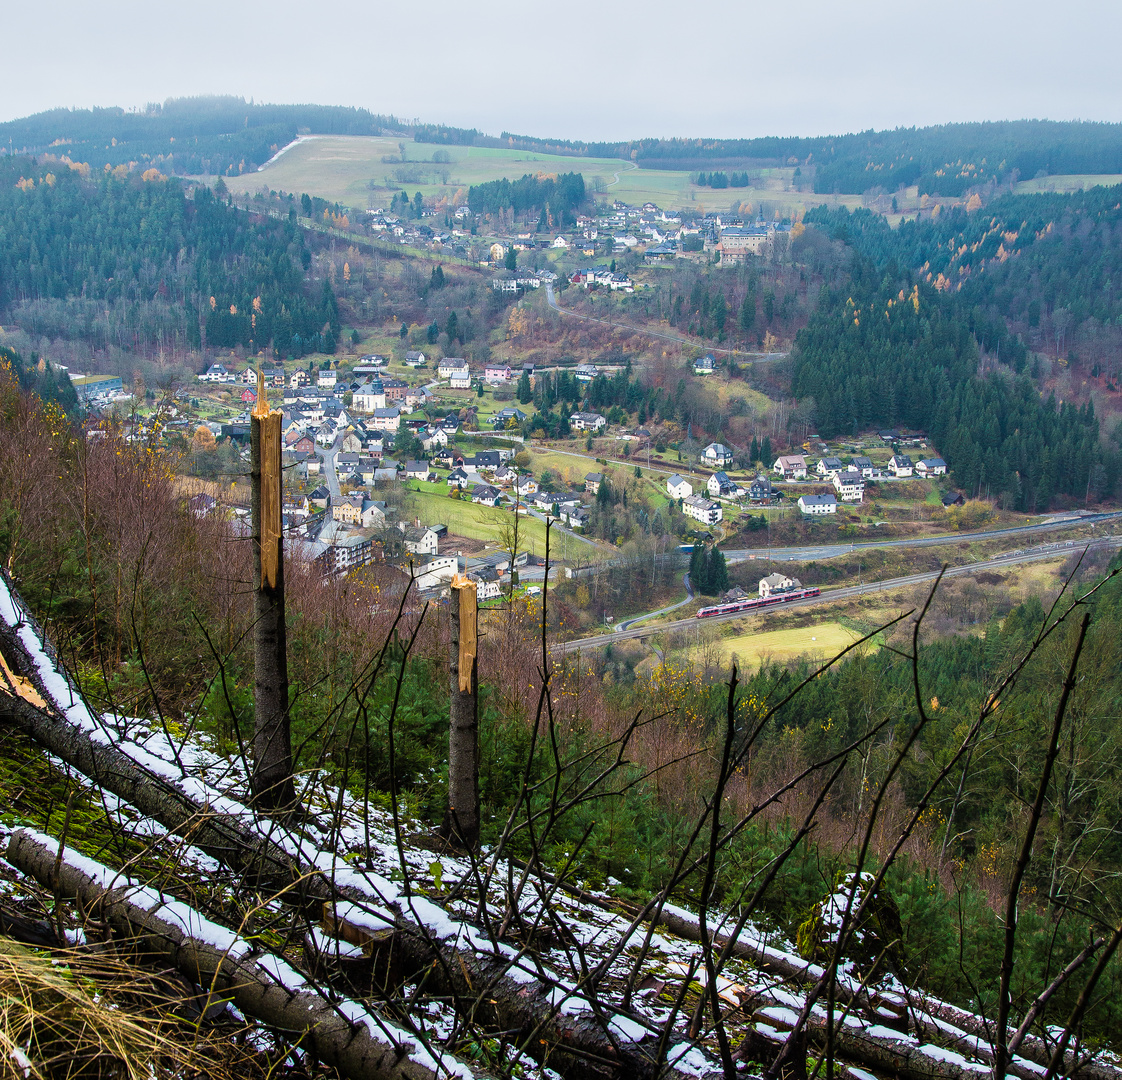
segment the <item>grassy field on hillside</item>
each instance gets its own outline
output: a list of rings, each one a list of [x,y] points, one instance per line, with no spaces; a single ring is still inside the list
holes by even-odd
[[[642,169],[620,159],[567,157],[521,150],[405,143],[406,162],[381,160],[385,157],[399,157],[399,141],[394,138],[327,136],[300,141],[263,170],[225,179],[228,187],[237,193],[252,193],[262,188],[315,195],[359,209],[387,206],[394,190],[419,191],[426,197],[450,196],[472,185],[505,177],[515,179],[527,173],[579,171],[589,186],[608,200],[621,199],[630,203],[653,202],[665,208],[728,209],[734,202],[751,204],[755,213],[760,207],[783,214],[821,204],[859,206],[860,196],[822,196],[791,190],[791,169],[765,170],[757,187],[729,189],[700,188],[690,182],[688,172]],[[433,154],[448,154],[450,162],[432,162]]]
[[[1098,186],[1114,186],[1122,184],[1122,174],[1071,174],[1048,176],[1018,182],[1015,189],[1015,194],[1031,194],[1051,192],[1068,193]]]
[[[740,664],[756,666],[765,659],[784,662],[803,655],[827,659],[858,640],[862,635],[838,622],[828,622],[815,625],[760,633],[749,633],[721,640],[717,645],[723,662],[728,662],[735,656]]]
[[[452,499],[436,493],[411,491],[406,497],[405,513],[410,517],[419,517],[424,524],[445,524],[451,533],[495,544],[499,543],[502,526],[512,524],[513,518],[509,511],[496,507],[489,507]],[[544,525],[535,519],[524,517],[521,528],[532,551],[544,550]]]
[[[542,473],[547,470],[564,481],[583,484],[585,475],[590,472],[604,472],[604,467],[597,463],[593,455],[584,456],[579,450],[572,454],[565,454],[545,449],[534,448],[531,452],[530,467],[536,477],[540,478]]]

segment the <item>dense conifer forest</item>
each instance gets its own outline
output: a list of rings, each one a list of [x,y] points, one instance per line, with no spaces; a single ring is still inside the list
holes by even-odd
[[[952,464],[957,482],[971,493],[1001,499],[1012,509],[1044,510],[1056,495],[1084,501],[1113,492],[1121,472],[1118,452],[1101,444],[1092,401],[1080,405],[1041,394],[1031,377],[1039,374],[1026,338],[1035,348],[1061,347],[1065,328],[1077,322],[1086,339],[1107,336],[1117,318],[1114,282],[1121,269],[1114,230],[1122,228],[1119,188],[1101,189],[1069,196],[1007,196],[972,212],[957,210],[890,228],[884,218],[868,211],[815,209],[805,221],[846,245],[854,257],[843,284],[823,290],[818,308],[795,342],[792,389],[796,397],[813,399],[820,432],[827,437],[898,424],[928,432]],[[1044,320],[1053,332],[1048,342],[1032,331]],[[995,363],[980,377],[979,351]]]
[[[342,135],[402,134],[407,129],[397,118],[372,114],[365,109],[334,106],[257,104],[232,95],[175,99],[147,105],[142,111],[127,111],[121,108],[55,109],[0,125],[0,144],[19,154],[51,153],[96,167],[139,164],[182,175],[209,174],[236,174],[255,169],[302,132]]]
[[[520,216],[539,210],[543,229],[573,222],[575,211],[585,202],[586,194],[584,179],[580,173],[572,172],[553,178],[541,178],[528,174],[513,182],[505,178],[469,187],[468,204],[474,214],[493,214],[509,208]]]
[[[893,263],[910,269],[942,291],[955,293],[981,345],[1020,372],[1026,365],[1026,343],[1055,356],[1097,361],[1101,345],[1113,340],[1122,326],[1122,187],[1099,187],[1071,194],[1005,195],[971,211],[958,207],[890,228],[883,216],[866,211],[814,209],[806,220],[815,223],[880,265]],[[1112,377],[1117,374],[1116,363],[1104,362]]]
[[[685,138],[632,140],[619,143],[537,138],[505,132],[497,141],[474,132],[444,128],[442,141],[480,145],[500,145],[542,152],[633,160],[645,168],[705,170],[754,164],[758,167],[784,165],[813,166],[813,190],[818,193],[861,193],[879,186],[889,192],[916,184],[921,193],[954,197],[980,185],[1045,175],[1122,172],[1122,124],[1026,120],[957,124],[799,138],[770,136],[752,139]]]
[[[847,288],[824,291],[820,306],[796,340],[792,386],[795,396],[815,401],[819,432],[828,438],[896,424],[927,432],[953,464],[956,480],[971,492],[1004,499],[1011,508],[1033,511],[1047,508],[1054,495],[1100,496],[1111,491],[1118,477],[1118,457],[1101,449],[1093,407],[1043,400],[1027,376],[1009,377],[999,372],[977,378],[978,349],[955,301],[900,274],[880,280],[873,266],[859,263]]]
[[[304,230],[293,220],[249,215],[226,204],[205,187],[188,188],[153,171],[140,175],[99,174],[17,158],[0,162],[0,311],[39,333],[128,349],[151,348],[174,342],[221,347],[273,345],[279,355],[299,357],[312,350],[334,352],[340,331],[335,295],[326,280],[319,289],[305,290],[305,271],[311,261]]]

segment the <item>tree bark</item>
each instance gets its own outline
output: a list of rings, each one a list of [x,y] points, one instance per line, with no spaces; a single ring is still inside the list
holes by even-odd
[[[993,1051],[989,1044],[993,1034],[993,1024],[950,1003],[909,992],[909,1005],[906,1011],[909,1030],[929,1041],[951,1045],[957,1050],[992,1063]],[[732,943],[731,954],[753,961],[761,971],[801,985],[817,982],[821,967],[760,946],[750,940],[738,939]],[[1119,1080],[1121,1072],[1108,1064],[1091,1061],[1079,1062],[1075,1055],[1068,1053],[1064,1065],[1068,1076],[1082,1080]],[[875,1015],[875,1010],[885,1005],[873,987],[857,1002],[846,987],[838,983],[837,999],[851,1009],[853,1015],[872,1016],[883,1024],[888,1019],[882,1015]],[[700,930],[697,922],[672,911],[663,910],[656,923],[686,940],[700,941]],[[1016,1057],[1047,1067],[1053,1050],[1040,1037],[1028,1035],[1018,1045]],[[1030,1080],[1037,1072],[1015,1064],[1006,1068],[1009,1074]],[[729,943],[727,934],[712,934],[712,946],[721,950]],[[939,1024],[937,1020],[961,1029],[965,1037],[955,1036]],[[879,1067],[875,1059],[864,1062],[871,1067]],[[757,1008],[766,1005],[766,997],[756,1002]],[[813,1017],[809,1027],[814,1032],[817,1021]]]
[[[277,965],[264,966],[253,959],[247,942],[239,938],[224,948],[183,931],[185,922],[203,936],[209,921],[197,912],[185,913],[180,903],[176,919],[160,916],[161,902],[151,903],[128,883],[107,889],[103,883],[113,872],[97,875],[63,858],[56,871],[57,846],[22,828],[13,835],[5,857],[17,868],[58,891],[63,898],[79,898],[84,908],[106,919],[117,932],[140,941],[146,951],[168,958],[189,980],[218,995],[231,997],[241,1011],[307,1042],[317,1055],[355,1080],[437,1080],[437,1071],[407,1055],[402,1044],[394,1045],[376,1025],[344,1017],[354,1011],[355,1002],[330,1003],[316,988],[284,985],[277,978]],[[840,1057],[902,1080],[975,1080],[977,1072],[886,1035],[842,1027],[835,1040]],[[618,1058],[590,1018],[564,1017],[567,1038],[549,1056],[550,1065],[570,1076],[654,1077],[653,1069],[636,1071]],[[750,1011],[755,1005],[754,1022],[772,1027],[774,1036],[748,1030],[745,1041],[757,1055],[779,1050],[784,1033],[784,1007],[775,1007],[766,994],[753,994],[742,1005]],[[522,1013],[524,1030],[533,1030],[540,1016],[534,993],[523,986],[520,1001],[484,1001],[480,1021],[493,1012],[502,1012],[507,1020]],[[824,1038],[825,1020],[813,1016],[805,1031],[815,1042]],[[450,981],[469,994],[473,991],[466,972]],[[589,1061],[590,1041],[605,1055],[599,1062]],[[1012,1074],[1034,1080],[1038,1074],[1018,1069]],[[454,1071],[459,1062],[447,1061]]]
[[[424,1050],[410,1045],[407,1034],[394,1026],[378,1024],[360,1003],[344,1000],[335,1004],[309,984],[287,986],[278,980],[278,965],[263,966],[255,960],[249,943],[239,936],[224,947],[185,932],[184,924],[203,935],[209,920],[192,909],[188,915],[180,902],[176,906],[180,918],[165,918],[161,913],[162,904],[137,903],[150,898],[126,883],[107,889],[90,870],[74,866],[64,855],[55,878],[57,847],[21,828],[12,837],[5,857],[17,868],[58,891],[61,897],[78,899],[86,911],[96,911],[120,934],[139,941],[145,951],[168,959],[185,977],[217,997],[228,998],[244,1013],[303,1042],[321,1059],[354,1080],[446,1080],[446,1075]],[[444,1066],[457,1076],[468,1075],[468,1067],[449,1054]],[[400,1042],[391,1041],[387,1029],[402,1037]],[[418,1060],[429,1056],[432,1066]],[[225,938],[224,928],[214,927]]]
[[[449,808],[442,832],[449,841],[463,850],[475,850],[479,837],[479,786],[477,631],[477,596],[475,583],[457,575],[452,584],[450,603],[450,661]]]
[[[251,417],[251,473],[253,537],[255,684],[254,758],[251,781],[255,804],[266,812],[288,812],[296,808],[290,729],[281,519],[281,412],[268,409],[263,380],[258,376],[258,401]]]
[[[62,718],[56,719],[22,699],[0,694],[0,722],[11,722],[74,768],[214,857],[242,873],[261,890],[288,890],[279,897],[319,918],[323,902],[348,901],[362,906],[383,905],[383,898],[359,888],[338,886],[319,870],[228,813],[217,812],[196,801],[172,781],[145,769],[115,746],[94,737]],[[563,1069],[568,1080],[693,1080],[675,1069],[656,1076],[652,1045],[623,1042],[607,1034],[602,1023],[589,1011],[571,1015],[559,1013],[554,984],[547,978],[529,982],[509,976],[509,961],[498,955],[438,941],[403,913],[395,919],[403,961],[413,970],[428,970],[426,990],[457,995],[479,1023],[530,1040],[526,1050],[531,1057]],[[619,1011],[606,1004],[604,1010],[610,1018]]]
[[[142,766],[117,746],[110,731],[82,729],[63,715],[54,716],[21,697],[0,692],[0,722],[12,723],[86,776],[238,872],[260,888],[283,892],[281,899],[320,916],[323,901],[344,900],[367,906],[384,902],[370,889],[339,886],[302,855],[295,836],[287,849],[238,817],[236,804],[227,812],[217,811],[199,797],[197,784],[191,794],[177,784],[172,766],[160,774]],[[457,995],[477,1020],[491,1028],[534,1038],[526,1048],[531,1056],[560,1068],[573,1080],[599,1080],[608,1076],[625,1080],[656,1080],[653,1047],[620,1041],[606,1034],[603,1024],[589,1012],[570,1015],[558,1013],[554,985],[545,977],[530,983],[509,976],[509,962],[498,955],[437,941],[402,909],[395,919],[403,959],[414,970],[429,969],[426,990]],[[902,1045],[893,1050],[862,1033],[844,1029],[837,1043],[840,1055],[909,1079],[973,1080],[975,1073],[932,1059]],[[27,678],[59,714],[64,714],[68,702],[55,700],[14,626],[0,618],[0,638],[14,676]],[[781,977],[802,983],[814,977],[801,962],[782,959],[740,940],[732,951],[752,958]],[[944,1003],[921,1001],[921,1009],[984,1039],[989,1039],[982,1020]],[[1063,1064],[1078,1080],[1119,1080],[1121,1072],[1101,1062],[1078,1063],[1069,1050]],[[659,923],[684,938],[698,940],[697,922],[665,911]],[[38,626],[17,608],[20,617],[29,623],[60,675],[65,676]],[[1042,1048],[1031,1036],[1018,1051],[1021,1058],[1037,1060]],[[935,1024],[919,1019],[923,1038],[945,1040]],[[748,995],[744,1008],[763,1008],[773,1003],[764,996]],[[669,1069],[661,1078],[683,1080],[683,1074]],[[605,1001],[603,1011],[611,1017],[621,1011]],[[985,1057],[985,1051],[964,1044],[962,1050]],[[716,934],[712,945],[723,947],[725,936]],[[1037,1080],[1018,1067],[1009,1073]],[[818,1021],[811,1017],[810,1030],[816,1035]]]

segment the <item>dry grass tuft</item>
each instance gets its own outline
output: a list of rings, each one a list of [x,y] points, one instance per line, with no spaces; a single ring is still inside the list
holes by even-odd
[[[192,988],[176,976],[157,976],[111,953],[41,953],[0,937],[0,1079],[5,1080],[64,1080],[101,1077],[105,1080],[156,1080],[197,1077],[265,1077],[269,1063],[232,1037],[231,1027],[200,1026],[183,1019],[196,1012]]]

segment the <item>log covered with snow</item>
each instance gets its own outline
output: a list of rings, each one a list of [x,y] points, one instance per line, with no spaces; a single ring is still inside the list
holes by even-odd
[[[376,874],[364,873],[274,821],[261,821],[245,805],[121,737],[86,705],[43,634],[0,572],[0,637],[9,655],[18,657],[18,675],[28,678],[49,707],[44,709],[12,692],[0,693],[0,722],[11,723],[91,780],[207,853],[287,903],[318,914],[324,905],[345,905],[356,919],[377,930],[395,929],[398,953],[413,971],[427,970],[426,987],[455,997],[479,1023],[522,1039],[530,1056],[563,1069],[576,1080],[608,1077],[641,1080],[693,1078],[717,1070],[705,1055],[681,1042],[660,1071],[655,1052],[662,1033],[639,1017],[630,1017],[591,997],[509,945],[494,941],[470,924],[450,918],[441,907]]]
[[[11,684],[0,698],[0,720],[11,722],[83,774],[214,857],[307,910],[338,909],[365,932],[392,931],[401,956],[414,971],[427,970],[426,989],[455,997],[480,1024],[526,1039],[529,1053],[574,1077],[652,1080],[659,1069],[653,1052],[660,1033],[640,1015],[624,1015],[608,1001],[600,1001],[472,925],[452,918],[438,905],[404,890],[379,875],[358,870],[273,822],[260,822],[247,807],[186,772],[122,739],[86,706],[40,631],[4,580],[0,580],[0,639],[40,701]],[[839,978],[839,1005],[854,1010],[836,1036],[838,1057],[909,1080],[961,1080],[993,1061],[986,1021],[937,1000],[912,995],[906,1004],[912,1033],[904,1036],[881,1024],[865,995]],[[816,982],[823,969],[743,933],[730,950],[785,980],[803,985]],[[1034,1080],[1048,1061],[1048,1049],[1040,1039],[1028,1038],[1007,1071],[1023,1080]],[[1066,1069],[1079,1080],[1122,1080],[1122,1072],[1102,1061],[1078,1059],[1069,1051]],[[656,921],[680,937],[697,941],[697,921],[688,913],[667,904]],[[703,1075],[716,1066],[705,1055],[679,1042],[680,1068],[664,1071],[663,1076]],[[771,1014],[776,1001],[754,996],[743,1004],[782,1040],[782,1013]],[[825,1014],[810,1017],[809,1034],[817,1040],[825,1035]],[[728,940],[718,933],[713,940],[720,949]]]
[[[59,843],[52,838],[23,828],[13,833],[6,855],[8,862],[66,898],[73,898],[108,922],[119,933],[138,940],[146,950],[167,958],[183,975],[217,998],[230,999],[243,1013],[304,1043],[321,1060],[333,1065],[353,1080],[472,1080],[480,1074],[450,1054],[425,1049],[414,1036],[349,999],[333,1001],[275,955],[255,953],[250,943],[234,932],[211,921],[190,906],[135,883],[110,868],[68,850],[58,863]]]
[[[921,1075],[931,1066],[911,1050],[919,1042],[938,1057],[938,1046],[947,1047],[953,1076],[954,1062],[965,1058],[991,1066],[994,1060],[992,1022],[942,1000],[918,992],[888,993],[882,1000],[876,991],[864,990],[857,981],[839,973],[835,988],[839,1014],[846,1009],[852,1014],[848,1027],[840,1034],[839,1054],[872,1068],[885,1068],[886,1055],[896,1062],[900,1076]],[[731,943],[730,954],[751,960],[761,971],[770,972],[788,982],[809,986],[817,982],[825,970],[821,966],[767,944],[745,931]],[[1050,1063],[1053,1049],[1042,1039],[1031,1034],[1020,1042],[1014,1058],[1006,1067],[1009,1074],[1025,1080],[1036,1080]],[[1122,1080],[1122,1070],[1107,1062],[1069,1049],[1064,1056],[1065,1075],[1073,1080]],[[701,939],[696,915],[668,903],[659,914],[657,922],[678,936],[695,942]],[[890,1018],[903,1017],[913,1037],[894,1051],[886,1048],[893,1040]],[[879,1033],[876,1039],[855,1035],[859,1016],[872,1020]],[[717,931],[710,935],[717,950],[729,947],[730,936]],[[813,1035],[824,1037],[824,1023],[820,1017],[812,1017],[808,1026]]]

